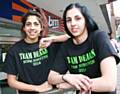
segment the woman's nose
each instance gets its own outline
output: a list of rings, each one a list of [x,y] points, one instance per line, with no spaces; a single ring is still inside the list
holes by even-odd
[[[71,23],[72,26],[76,25],[75,24],[75,20],[72,20]]]
[[[31,29],[35,29],[35,27],[32,23],[31,28]]]

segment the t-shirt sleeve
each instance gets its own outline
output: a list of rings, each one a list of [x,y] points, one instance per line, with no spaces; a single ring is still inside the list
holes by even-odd
[[[17,74],[16,66],[15,62],[16,64],[15,59],[14,52],[10,50],[9,50],[7,54],[5,59],[5,63],[3,69],[3,71],[7,73],[8,74],[18,75]]]
[[[96,44],[95,48],[96,46],[96,51],[98,56],[98,60],[100,60],[100,61],[107,57],[112,55],[113,56],[114,56],[117,62],[118,63],[119,63],[119,59],[120,60],[112,45],[110,41],[109,37],[107,33],[103,31],[96,33],[96,36],[94,38],[94,44]]]
[[[65,48],[64,44],[61,44],[59,48],[58,50],[57,48],[57,53],[54,54],[54,52],[57,46],[55,47],[54,48],[52,53],[51,51],[52,55],[51,53],[52,56],[49,57],[54,57],[54,62],[52,68],[52,70],[60,73],[61,74],[62,74],[66,73],[68,69],[67,70],[67,66],[65,62],[65,57],[66,55]]]

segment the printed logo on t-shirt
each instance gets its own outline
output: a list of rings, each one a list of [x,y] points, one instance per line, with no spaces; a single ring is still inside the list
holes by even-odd
[[[47,59],[48,57],[48,50],[44,48],[45,49],[40,49],[36,51],[31,52],[19,53],[20,59],[23,63],[23,64],[27,64],[30,63],[28,64],[32,63],[34,67],[35,66],[40,65],[41,64],[41,60]]]
[[[86,68],[90,65],[94,64],[95,63],[95,59],[94,59],[96,56],[94,49],[91,49],[90,51],[86,53],[79,56],[68,56],[67,59],[68,65],[69,65],[71,69],[78,70],[79,73],[83,73],[86,72]]]

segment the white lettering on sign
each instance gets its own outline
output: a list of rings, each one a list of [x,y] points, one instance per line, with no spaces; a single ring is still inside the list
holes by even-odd
[[[50,28],[58,28],[59,26],[59,20],[57,19],[52,19],[51,16],[48,16],[48,24]]]

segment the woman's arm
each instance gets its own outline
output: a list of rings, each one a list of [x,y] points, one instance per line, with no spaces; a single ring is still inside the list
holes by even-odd
[[[43,38],[40,40],[40,45],[39,46],[40,48],[44,48],[48,47],[51,43],[56,42],[63,42],[67,40],[69,38],[71,38],[66,34],[62,35],[54,36]]]
[[[92,91],[101,92],[109,92],[110,90],[110,92],[115,90],[116,89],[117,79],[117,70],[115,58],[113,56],[109,56],[111,57],[108,57],[102,60],[100,64],[101,72],[102,73],[101,77],[92,79]]]
[[[80,74],[68,74],[70,73],[62,75],[57,72],[51,70],[48,77],[48,82],[51,84],[57,85],[62,83],[65,82],[71,85],[72,87],[77,89],[78,90],[82,90],[86,91],[90,90],[91,85],[91,81],[87,76]],[[71,87],[70,86],[66,84],[70,89]]]
[[[63,35],[53,36],[51,36],[52,42],[63,42],[67,40],[67,39],[71,37],[66,34]]]
[[[51,84],[55,85],[65,82],[62,78],[63,75],[59,74],[59,73],[52,70],[51,70],[48,77],[48,82]]]
[[[15,75],[8,74],[7,79],[8,77],[8,82],[9,86],[15,89],[23,91],[31,91],[40,92],[44,92],[49,90],[53,88],[52,87],[50,84],[49,85],[47,81],[41,85],[36,85],[28,84],[21,82],[17,80]]]

